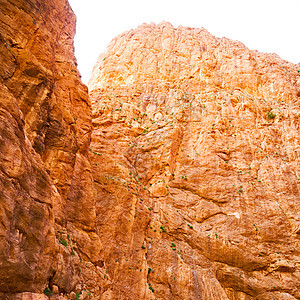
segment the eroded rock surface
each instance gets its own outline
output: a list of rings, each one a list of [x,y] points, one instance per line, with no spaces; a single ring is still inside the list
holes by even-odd
[[[95,230],[95,206],[93,201],[92,177],[88,156],[91,128],[91,109],[86,86],[81,83],[74,56],[73,39],[75,32],[75,17],[67,1],[61,0],[46,1],[38,0],[0,0],[0,173],[0,299],[44,299],[47,295],[68,295],[72,292],[79,295],[85,289],[92,286],[92,292],[99,293],[99,288],[94,282],[101,283],[103,263],[100,258],[102,246]]]
[[[103,294],[103,299],[300,299],[299,247],[300,225],[300,143],[299,139],[300,67],[282,60],[276,54],[266,54],[249,50],[242,43],[216,38],[203,29],[175,28],[169,23],[142,25],[112,40],[105,53],[100,55],[89,84],[93,111],[93,131],[90,151],[93,171],[96,209],[96,227],[103,246],[103,258],[113,286]]]
[[[300,67],[282,60],[277,56],[250,51],[241,43],[213,37],[205,29],[175,28],[169,23],[143,25],[116,38],[99,58],[90,83],[91,108],[86,87],[81,83],[74,56],[73,41],[75,30],[75,16],[66,0],[0,0],[0,288],[0,299],[14,300],[77,299],[253,299],[264,300],[299,299],[300,172],[299,165],[299,127]]]

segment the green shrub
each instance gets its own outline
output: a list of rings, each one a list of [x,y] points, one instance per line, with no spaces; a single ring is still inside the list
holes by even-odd
[[[176,247],[175,243],[171,243],[171,246],[172,250],[176,251]]]
[[[270,110],[267,114],[267,118],[270,119],[274,119],[276,116],[276,114],[271,111]]]
[[[62,240],[59,240],[59,244],[60,243],[66,247],[68,246],[68,242],[64,239],[60,239]]]
[[[160,229],[164,232],[166,233],[167,232],[165,228],[162,226],[160,226]]]
[[[47,287],[46,287],[43,292],[45,295],[50,296],[52,295],[52,291]]]
[[[151,291],[154,292],[154,290],[152,286],[151,287],[151,283],[148,283],[148,286]]]

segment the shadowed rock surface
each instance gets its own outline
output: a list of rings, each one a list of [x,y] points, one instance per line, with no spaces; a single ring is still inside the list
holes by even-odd
[[[73,40],[75,32],[75,17],[67,1],[59,0],[50,1],[32,0],[22,0],[16,1],[0,0],[0,7],[0,176],[0,299],[41,299],[45,288],[54,290],[66,294],[77,289],[78,293],[87,287],[87,282],[96,287],[96,282],[101,284],[100,271],[95,269],[102,248],[100,241],[95,232],[95,206],[93,200],[91,171],[88,157],[91,129],[91,108],[86,87],[81,82],[74,55]]]

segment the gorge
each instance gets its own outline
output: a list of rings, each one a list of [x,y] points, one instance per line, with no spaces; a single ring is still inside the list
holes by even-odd
[[[1,0],[0,19],[0,106],[0,299],[182,299],[279,300],[300,299],[299,239],[300,235],[300,142],[299,137],[300,107],[300,66],[285,61],[275,54],[267,54],[251,50],[241,43],[224,38],[216,38],[204,29],[173,27],[170,23],[144,24],[115,38],[97,60],[88,88],[81,82],[74,54],[75,17],[67,1],[17,0]]]

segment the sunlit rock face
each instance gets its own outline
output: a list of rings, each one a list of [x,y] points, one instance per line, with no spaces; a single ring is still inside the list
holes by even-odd
[[[250,51],[241,43],[213,37],[205,29],[175,28],[169,23],[143,25],[114,39],[96,63],[90,85],[91,106],[87,88],[81,83],[74,55],[73,39],[75,31],[75,16],[66,0],[0,0],[0,299],[10,300],[81,299],[197,299],[264,300],[299,299],[300,174],[299,153],[299,129],[300,67],[282,60],[277,56]]]
[[[100,55],[89,84],[93,113],[93,129],[90,153],[93,173],[97,231],[103,245],[103,256],[110,284],[103,291],[101,299],[270,299],[300,299],[299,247],[300,225],[300,144],[299,140],[300,100],[300,67],[282,60],[276,55],[251,51],[239,42],[214,37],[204,29],[174,27],[168,23],[141,25],[115,38],[104,53]]]
[[[57,296],[61,293],[67,297],[71,293],[81,293],[88,285],[99,289],[102,263],[99,258],[102,247],[99,238],[95,232],[95,207],[93,201],[92,178],[88,156],[91,128],[91,108],[86,87],[81,83],[74,56],[73,39],[75,32],[75,17],[67,1],[61,0],[18,0],[14,1],[0,0],[0,7],[0,299],[45,299],[45,294]]]

